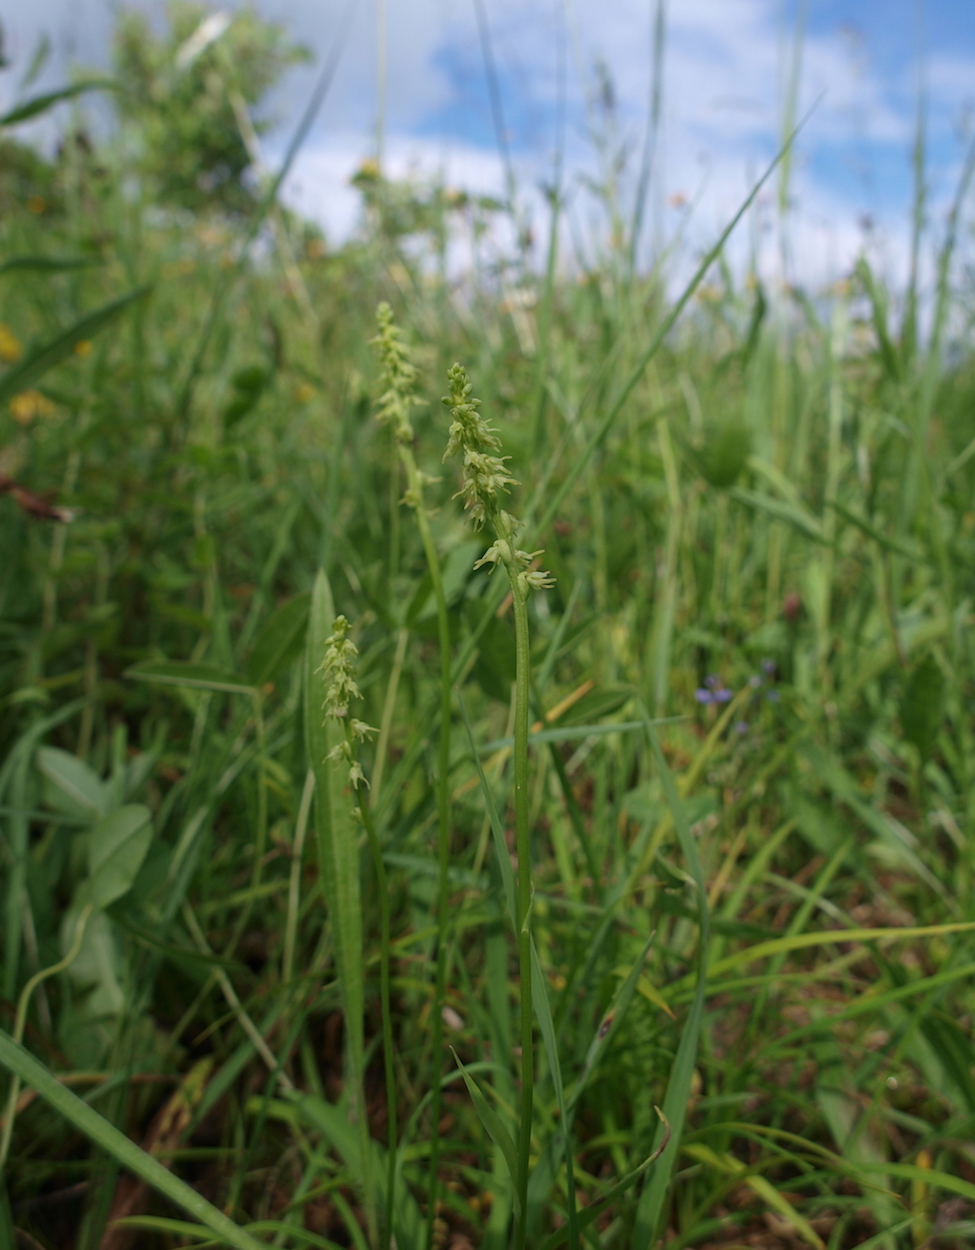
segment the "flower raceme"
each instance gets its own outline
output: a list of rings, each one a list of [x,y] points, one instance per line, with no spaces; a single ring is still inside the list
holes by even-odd
[[[377,403],[376,419],[391,428],[407,478],[407,488],[402,500],[419,514],[423,512],[423,488],[436,481],[416,466],[412,448],[414,432],[409,416],[411,409],[425,403],[416,394],[418,371],[412,361],[410,350],[401,330],[395,323],[392,310],[388,303],[382,302],[376,310],[378,333],[370,342],[376,348],[382,371],[382,392]]]
[[[392,309],[388,303],[382,302],[377,309],[378,334],[370,343],[376,347],[382,369],[382,382],[384,389],[378,401],[376,418],[382,423],[390,425],[398,442],[405,445],[413,441],[413,429],[409,417],[410,409],[420,403],[415,394],[417,371],[410,358],[410,354],[401,330],[394,322]]]
[[[320,668],[325,686],[325,699],[323,705],[326,717],[341,718],[347,716],[349,703],[352,698],[361,698],[361,693],[354,679],[355,661],[358,655],[358,649],[349,637],[350,625],[345,615],[338,615],[333,624],[333,633],[326,641],[326,652]]]
[[[515,536],[523,524],[500,506],[500,496],[507,493],[507,486],[519,484],[507,471],[506,463],[509,457],[499,455],[501,444],[496,432],[478,412],[482,402],[472,396],[472,385],[463,366],[455,363],[448,372],[449,394],[441,401],[449,408],[452,418],[444,460],[461,453],[463,457],[463,480],[461,488],[454,497],[461,499],[475,529],[480,529],[488,521],[495,534],[495,540],[474,567],[501,562],[512,578],[517,578],[524,590],[545,589],[555,584],[550,573],[530,569],[541,551],[527,552],[516,547]]]
[[[355,745],[377,731],[360,720],[348,717],[348,707],[352,698],[362,698],[361,693],[355,681],[355,661],[358,655],[358,649],[349,637],[350,625],[345,615],[338,615],[333,624],[333,632],[326,642],[325,656],[319,669],[323,674],[325,693],[323,708],[326,720],[332,718],[345,721],[345,738],[332,749],[327,759],[344,759],[349,767],[349,782],[355,790],[361,782],[369,785],[355,754]]]

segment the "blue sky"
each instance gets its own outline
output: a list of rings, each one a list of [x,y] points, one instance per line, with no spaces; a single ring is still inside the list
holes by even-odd
[[[927,103],[931,219],[937,227],[960,171],[965,127],[975,133],[975,2],[967,0],[808,0],[802,48],[799,111],[823,96],[799,143],[792,181],[794,253],[812,277],[841,273],[863,241],[863,220],[871,218],[878,257],[895,271],[902,265],[911,187],[910,154],[921,82]],[[659,237],[669,238],[688,212],[681,198],[695,205],[688,236],[703,239],[719,225],[778,144],[798,0],[667,0],[663,120],[652,209]],[[606,65],[616,100],[614,142],[631,154],[621,177],[622,203],[631,195],[645,128],[653,12],[658,0],[483,0],[510,146],[525,204],[538,207],[537,183],[550,175],[562,105],[567,182],[579,220],[593,224],[599,215],[583,177],[603,177],[593,137],[607,119],[592,109],[598,60]],[[478,190],[499,190],[502,178],[474,0],[387,0],[387,156],[393,172],[436,173]],[[347,178],[373,144],[376,115],[376,0],[360,0],[340,72],[297,169],[288,194],[338,238],[353,228],[358,204]],[[2,6],[9,50],[24,64],[41,28],[50,31],[57,53],[48,74],[62,74],[69,59],[104,63],[112,10],[111,0],[35,0],[31,3]],[[345,0],[258,0],[259,10],[284,24],[322,60]],[[267,141],[273,159],[311,86],[311,70],[298,70],[273,101],[283,126]],[[6,74],[5,100],[11,97],[16,71]],[[140,6],[159,13],[157,0],[140,0]]]

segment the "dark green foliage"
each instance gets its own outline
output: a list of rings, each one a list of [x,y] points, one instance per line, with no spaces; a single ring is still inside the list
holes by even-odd
[[[916,747],[923,761],[930,759],[935,749],[937,736],[945,714],[946,694],[946,682],[944,672],[934,655],[929,653],[912,671],[906,681],[900,703],[899,714],[904,738]]]
[[[726,489],[735,484],[741,474],[751,450],[751,434],[741,421],[727,420],[712,425],[707,429],[703,445],[696,453],[702,476],[709,484],[720,489]]]
[[[269,373],[259,365],[252,365],[236,371],[231,379],[234,394],[223,410],[224,427],[228,430],[249,413],[257,404],[269,380]]]

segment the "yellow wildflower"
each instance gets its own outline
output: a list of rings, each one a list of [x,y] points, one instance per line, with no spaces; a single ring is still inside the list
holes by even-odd
[[[13,363],[21,357],[23,349],[19,341],[6,324],[0,322],[0,362],[7,363]]]
[[[41,393],[35,390],[28,390],[13,397],[10,402],[10,412],[14,419],[21,425],[27,425],[37,418],[51,416],[56,410],[55,405]]]

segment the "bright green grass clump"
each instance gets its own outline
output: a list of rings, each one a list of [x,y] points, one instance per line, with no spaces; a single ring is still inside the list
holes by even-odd
[[[0,1245],[149,1248],[196,1244],[437,1248],[779,1246],[961,1247],[975,1227],[973,1004],[975,925],[972,624],[975,599],[975,369],[966,343],[952,343],[955,215],[939,252],[930,329],[918,330],[919,291],[888,292],[866,261],[830,292],[769,292],[720,268],[722,239],[673,303],[660,274],[634,273],[625,242],[595,269],[515,271],[521,299],[502,299],[487,277],[451,286],[441,266],[452,201],[362,172],[372,214],[357,241],[330,252],[310,227],[263,202],[166,213],[130,178],[123,147],[96,152],[69,135],[52,165],[21,155],[0,222],[0,679],[3,1022],[0,1061],[6,1070]],[[273,218],[268,249],[248,245]]]

